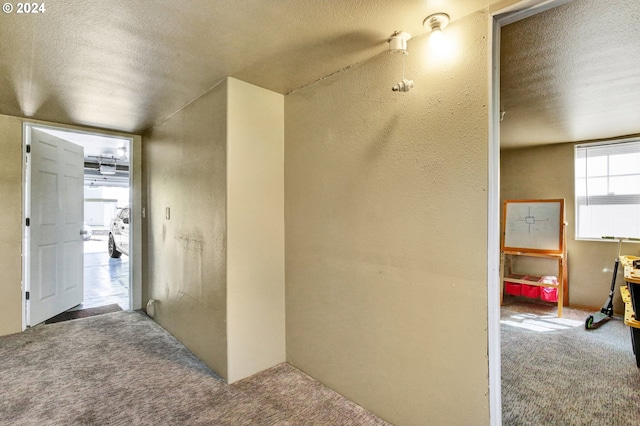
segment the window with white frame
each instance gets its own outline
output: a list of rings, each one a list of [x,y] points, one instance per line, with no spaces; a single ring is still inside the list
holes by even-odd
[[[622,141],[584,144],[576,145],[575,154],[576,239],[599,239],[604,236],[627,237],[640,238],[640,139]]]

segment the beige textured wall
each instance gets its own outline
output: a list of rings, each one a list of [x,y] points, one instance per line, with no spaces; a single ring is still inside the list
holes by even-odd
[[[406,67],[407,77],[415,80],[415,88],[410,93],[393,93],[390,87],[400,79],[400,56],[384,54],[288,95],[285,100],[285,132],[286,316],[288,361],[317,379],[397,425],[488,425],[487,291],[487,175],[488,13],[478,12],[450,24],[446,32],[455,54],[448,58],[434,57],[425,36],[410,41]]]
[[[285,361],[284,254],[284,96],[235,79],[228,78],[227,180],[227,306],[228,382],[234,382]]]
[[[3,207],[3,217],[0,223],[0,269],[2,276],[0,283],[0,335],[5,335],[22,331],[22,289],[21,285],[22,275],[22,261],[21,257],[22,243],[22,120],[15,117],[0,115],[0,197]]]
[[[226,310],[226,128],[227,85],[223,82],[201,97],[143,135],[143,170],[146,188],[145,251],[145,297],[156,299],[155,319],[219,374],[227,377]],[[170,207],[170,218],[166,219],[166,207]]]
[[[599,309],[606,300],[611,282],[613,263],[617,253],[617,243],[600,241],[576,241],[575,236],[574,147],[573,143],[568,143],[521,149],[503,150],[501,154],[501,199],[545,199],[564,198],[566,219],[568,224],[567,233],[568,266],[569,274],[569,305]],[[541,263],[522,262],[520,268],[526,272],[537,267],[539,271],[544,271],[545,265]],[[637,244],[628,243],[623,245],[622,253],[639,255],[640,249]],[[623,312],[624,308],[617,291],[613,308],[618,312]],[[619,270],[617,285],[623,284],[622,274]]]
[[[228,79],[144,135],[144,163],[147,207],[145,269],[147,276],[145,296],[156,300],[155,319],[230,383],[285,361],[284,298],[284,185],[283,181],[284,141],[284,103],[283,96],[234,79]],[[166,218],[166,207],[170,207],[170,219]]]

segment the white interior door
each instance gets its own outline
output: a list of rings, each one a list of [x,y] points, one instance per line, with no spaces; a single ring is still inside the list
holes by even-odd
[[[30,148],[28,172],[30,176],[27,211],[29,222],[27,229],[27,239],[29,246],[29,255],[26,280],[29,297],[27,304],[27,325],[34,326],[83,302],[83,238],[81,234],[84,213],[83,204],[83,184],[84,162],[83,147],[45,133],[29,126],[26,131],[30,132]]]

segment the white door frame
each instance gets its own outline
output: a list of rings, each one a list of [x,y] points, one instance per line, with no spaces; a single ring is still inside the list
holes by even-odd
[[[489,111],[488,182],[488,274],[487,278],[488,298],[488,344],[489,366],[489,391],[490,425],[495,426],[500,426],[502,422],[501,395],[501,361],[500,338],[500,294],[501,288],[499,268],[500,258],[500,101],[500,39],[501,27],[561,5],[573,0],[522,0],[509,6],[491,12],[491,16],[489,32],[489,71]]]
[[[29,203],[30,179],[26,154],[28,139],[28,128],[33,127],[76,133],[105,136],[117,137],[129,140],[130,145],[128,154],[130,163],[129,168],[129,204],[131,208],[129,254],[130,258],[129,265],[129,310],[141,309],[142,305],[141,297],[142,293],[141,286],[141,232],[142,226],[141,221],[144,210],[141,205],[141,175],[139,166],[141,149],[141,137],[136,135],[105,131],[33,120],[23,120],[22,148],[23,152],[23,174],[22,239],[23,252],[22,265],[22,331],[27,328],[27,306],[26,293],[30,285],[26,281],[28,276],[26,268],[28,267],[26,254],[29,250],[30,242],[25,219],[29,217]]]

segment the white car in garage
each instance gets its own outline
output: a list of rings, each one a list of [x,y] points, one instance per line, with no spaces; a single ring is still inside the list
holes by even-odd
[[[121,209],[111,222],[108,243],[108,253],[111,258],[118,258],[123,254],[129,255],[129,232],[130,210],[129,206]]]

